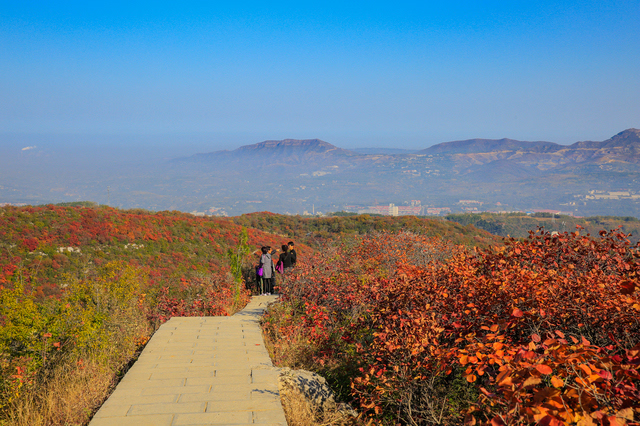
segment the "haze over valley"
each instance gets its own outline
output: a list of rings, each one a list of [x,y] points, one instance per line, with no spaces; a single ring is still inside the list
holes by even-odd
[[[627,129],[604,141],[586,141],[565,145],[548,142],[528,142],[509,139],[475,139],[442,143],[420,150],[403,150],[399,148],[344,149],[319,139],[267,141],[242,146],[237,149],[198,153],[180,152],[174,148],[163,152],[141,139],[122,139],[103,144],[103,148],[89,152],[80,143],[48,143],[42,136],[40,140],[13,135],[2,144],[2,168],[0,172],[0,202],[38,204],[89,200],[126,209],[173,210],[233,215],[265,210],[293,214],[344,211],[376,213],[372,207],[393,204],[400,207],[400,214],[439,214],[462,211],[532,211],[547,210],[576,215],[623,215],[640,216],[640,130]],[[197,149],[207,142],[200,140]]]

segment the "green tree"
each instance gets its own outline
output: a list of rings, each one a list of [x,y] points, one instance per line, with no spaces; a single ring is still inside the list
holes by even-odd
[[[232,276],[233,276],[235,286],[234,291],[234,303],[239,306],[241,293],[243,286],[242,268],[248,256],[251,252],[251,249],[248,244],[249,238],[247,228],[242,226],[238,244],[235,248],[229,248],[227,254],[229,261]]]

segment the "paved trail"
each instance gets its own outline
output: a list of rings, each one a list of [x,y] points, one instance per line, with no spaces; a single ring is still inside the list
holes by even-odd
[[[95,415],[89,426],[125,426],[232,425],[286,425],[278,388],[278,372],[272,369],[272,364],[264,345],[258,321],[268,304],[275,300],[277,296],[255,296],[244,310],[230,317],[175,317],[163,324],[153,336],[136,362],[121,381],[114,392]]]

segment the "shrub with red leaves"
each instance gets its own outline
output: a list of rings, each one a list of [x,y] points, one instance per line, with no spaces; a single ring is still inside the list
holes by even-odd
[[[287,331],[304,335],[315,351],[310,357],[320,372],[327,365],[351,362],[351,368],[345,370],[351,381],[351,396],[369,418],[380,424],[570,424],[633,424],[640,416],[640,301],[637,288],[640,267],[638,249],[630,245],[625,235],[611,230],[595,238],[578,232],[552,235],[540,229],[524,241],[506,240],[503,247],[472,252],[460,249],[445,249],[424,240],[412,246],[406,241],[414,237],[387,235],[370,237],[326,251],[324,258],[314,259],[314,266],[299,272],[285,289],[290,306],[299,306],[283,330],[277,330],[277,321],[267,322],[267,330],[277,331],[283,346]],[[425,257],[422,262],[419,254],[427,252],[438,254]]]

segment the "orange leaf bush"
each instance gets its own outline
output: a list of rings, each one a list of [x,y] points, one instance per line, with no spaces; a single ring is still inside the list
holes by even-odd
[[[286,328],[273,317],[267,319],[266,330],[286,348],[288,333],[293,332],[310,346],[305,363],[330,375],[340,370],[350,383],[350,396],[373,421],[383,424],[592,424],[630,424],[640,417],[640,384],[638,354],[640,339],[640,302],[636,288],[639,268],[637,247],[632,247],[623,233],[608,231],[595,238],[578,232],[552,235],[540,229],[521,242],[507,238],[503,247],[487,250],[469,251],[411,234],[381,234],[365,237],[327,249],[307,266],[300,269],[283,289],[289,316]]]

